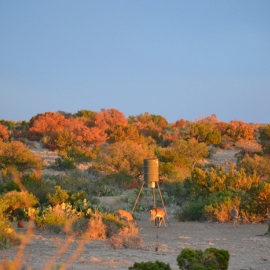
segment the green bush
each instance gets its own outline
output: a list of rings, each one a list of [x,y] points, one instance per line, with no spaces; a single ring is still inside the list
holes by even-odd
[[[194,250],[187,248],[188,249],[183,249],[182,251],[177,258],[177,262],[180,270],[186,270],[227,270],[228,268],[229,259],[230,257],[228,251],[224,250],[220,250],[215,248],[209,248],[204,251],[204,252],[200,250]]]
[[[135,262],[134,265],[128,268],[130,270],[171,270],[170,265],[159,261],[155,261],[157,262],[140,262],[142,263]]]
[[[65,202],[68,200],[69,196],[67,191],[61,189],[61,187],[57,185],[56,187],[55,185],[55,193],[53,195],[49,194],[48,194],[47,198],[48,197],[49,202],[53,204],[53,205],[57,205]]]
[[[77,166],[75,166],[74,158],[71,158],[68,157],[64,158],[57,158],[55,161],[54,165],[52,165],[55,169],[60,170],[73,169]]]
[[[55,190],[53,181],[39,181],[30,179],[27,177],[25,177],[22,181],[22,183],[28,192],[31,193],[38,198],[39,203],[42,205],[42,204],[47,203],[48,200],[47,195],[54,192],[54,190]]]
[[[18,185],[13,181],[9,181],[4,184],[0,184],[0,193],[3,193],[13,191],[13,190],[18,191],[20,190]]]
[[[80,163],[85,162],[89,162],[92,160],[91,155],[91,151],[87,149],[84,149],[78,146],[73,145],[65,148],[60,151],[59,150],[59,155],[63,158],[71,158],[75,161],[74,162]]]
[[[99,180],[95,188],[98,196],[116,196],[120,195],[123,190],[129,189],[133,185],[138,186],[138,182],[133,182],[134,178],[130,175],[129,175],[127,171],[123,170],[117,173],[113,173],[105,176],[103,179]]]
[[[53,207],[49,206],[37,215],[36,216],[35,221],[38,227],[40,228],[47,229],[51,231],[57,232],[57,233],[63,230],[66,225],[70,226],[79,218],[80,218],[84,217],[84,213],[80,212],[79,212],[69,203],[62,203],[61,205],[57,205]],[[89,211],[91,212],[91,208]]]
[[[210,221],[228,222],[232,219],[231,218],[230,212],[233,207],[233,205],[236,205],[238,209],[240,204],[241,199],[239,198],[235,192],[231,192],[227,191],[228,192],[216,192],[213,194],[209,196],[208,201],[205,205],[204,209],[206,218]]]
[[[182,208],[177,211],[175,216],[178,221],[200,221],[205,219],[205,212],[204,208],[206,203],[206,200],[202,199],[193,199],[189,204]]]
[[[37,199],[33,195],[26,192],[21,192],[13,191],[0,196],[0,249],[7,248],[20,243],[20,240],[16,232],[13,230],[12,225],[9,221],[11,214],[15,211],[21,208],[27,208],[32,206],[37,203]]]

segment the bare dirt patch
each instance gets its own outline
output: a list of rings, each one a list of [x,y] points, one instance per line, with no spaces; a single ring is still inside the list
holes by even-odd
[[[170,264],[173,270],[179,269],[175,260],[183,248],[200,249],[205,249],[211,247],[228,250],[231,256],[229,266],[229,270],[265,270],[269,269],[270,261],[270,237],[262,236],[267,230],[267,224],[243,224],[236,228],[230,223],[188,222],[178,222],[170,215],[170,227],[155,228],[153,224],[149,222],[149,214],[142,213],[136,215],[139,226],[139,237],[143,239],[143,244],[141,248],[124,248],[116,249],[111,247],[106,240],[96,241],[85,241],[83,248],[72,263],[67,269],[85,270],[90,269],[102,270],[109,269],[127,269],[135,262],[150,261],[154,261],[158,260]],[[69,240],[69,248],[62,254],[58,254],[59,250],[67,241],[67,237],[64,234],[58,235],[38,230],[30,235],[30,242],[26,247],[24,251],[23,260],[25,269],[31,269],[36,270],[43,269],[47,262],[53,259],[57,253],[59,258],[53,263],[53,269],[58,269],[66,263],[76,251],[79,243],[79,239],[75,239]],[[16,254],[19,247],[14,247],[8,250],[0,251],[1,258],[12,259]],[[21,233],[24,234],[26,229],[22,229]]]
[[[236,164],[237,161],[236,154],[240,152],[240,150],[238,149],[230,150],[217,148],[210,159],[209,160],[208,158],[206,163],[211,164],[218,165],[226,167],[226,168],[231,166],[232,165]]]

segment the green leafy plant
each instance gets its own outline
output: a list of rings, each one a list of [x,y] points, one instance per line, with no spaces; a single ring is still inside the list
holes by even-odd
[[[177,262],[180,270],[186,270],[227,270],[228,268],[229,259],[230,257],[228,251],[214,248],[209,248],[204,251],[200,250],[195,250],[187,248],[182,250],[182,251],[177,258]]]
[[[171,270],[170,265],[159,261],[155,261],[157,262],[140,262],[142,263],[135,262],[134,265],[128,268],[130,270]]]

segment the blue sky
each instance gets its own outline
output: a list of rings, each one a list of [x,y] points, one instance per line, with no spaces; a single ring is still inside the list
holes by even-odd
[[[147,112],[164,116],[170,123],[182,118],[193,121],[197,118],[214,114],[222,121],[240,120],[256,123],[270,123],[270,0],[220,0],[166,1],[157,0],[111,1],[107,0],[99,1],[84,0],[80,1],[0,1],[0,119],[11,120],[28,120],[39,113],[50,111],[62,111],[73,113],[83,109],[98,111],[103,108],[114,108],[124,113],[126,117]]]

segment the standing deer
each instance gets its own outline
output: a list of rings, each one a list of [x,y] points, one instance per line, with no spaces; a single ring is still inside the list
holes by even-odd
[[[233,221],[233,226],[236,227],[239,225],[239,213],[236,207],[235,206],[231,209],[230,214]]]
[[[155,226],[160,227],[163,221],[164,221],[165,228],[166,226],[167,228],[165,220],[165,211],[163,209],[159,208],[154,208],[150,210],[150,216],[151,214],[150,220],[153,221],[154,221]]]

